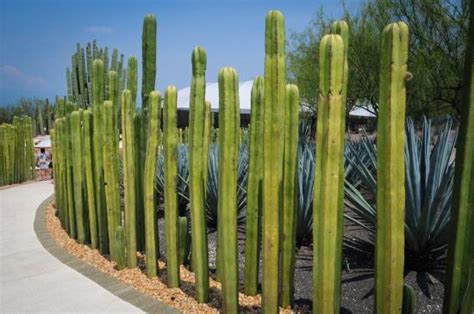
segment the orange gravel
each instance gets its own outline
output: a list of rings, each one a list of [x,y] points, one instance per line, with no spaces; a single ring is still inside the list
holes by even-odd
[[[46,209],[46,217],[47,229],[56,242],[67,251],[81,260],[95,267],[105,273],[164,303],[184,312],[217,313],[221,310],[221,284],[210,277],[209,302],[204,304],[198,303],[194,297],[194,274],[182,265],[180,269],[181,288],[168,288],[166,284],[166,265],[163,261],[159,261],[159,276],[154,278],[147,277],[142,271],[145,267],[144,256],[138,253],[139,267],[132,269],[126,269],[118,271],[115,267],[115,263],[102,256],[98,250],[94,250],[86,245],[81,245],[71,238],[61,226],[60,222],[55,213],[55,208],[52,202]],[[239,293],[239,297],[240,311],[247,312],[257,312],[261,310],[261,295],[253,297]],[[292,313],[288,310],[280,309],[280,313]]]

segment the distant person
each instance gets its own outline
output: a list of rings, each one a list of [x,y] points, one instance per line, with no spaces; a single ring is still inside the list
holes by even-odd
[[[39,169],[39,179],[42,180],[48,180],[49,178],[49,165],[51,162],[51,158],[50,153],[46,152],[45,148],[40,148],[40,152],[37,156],[36,161],[36,165]]]

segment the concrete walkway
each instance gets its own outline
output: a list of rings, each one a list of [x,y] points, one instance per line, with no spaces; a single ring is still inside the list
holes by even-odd
[[[41,202],[53,193],[53,184],[49,181],[20,185],[10,188],[0,190],[0,313],[21,312],[94,312],[133,313],[143,312],[128,302],[124,301],[88,278],[63,264],[45,250],[37,238],[33,228],[36,211]]]

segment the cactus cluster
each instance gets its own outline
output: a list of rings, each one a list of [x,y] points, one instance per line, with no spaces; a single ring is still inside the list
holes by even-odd
[[[12,124],[0,124],[0,186],[23,182],[34,179],[35,175],[35,160],[33,144],[32,125],[32,120],[29,116],[20,117],[14,116]]]
[[[239,283],[237,226],[240,203],[239,189],[247,189],[244,290],[248,296],[259,293],[259,259],[262,252],[262,304],[264,312],[275,313],[280,307],[293,307],[296,242],[296,214],[298,189],[298,138],[299,94],[297,86],[286,83],[284,16],[278,11],[270,11],[266,16],[264,77],[255,78],[251,99],[251,120],[249,134],[240,129],[239,82],[236,70],[227,66],[219,71],[219,128],[214,128],[210,103],[205,101],[206,51],[200,47],[193,49],[189,128],[177,129],[177,90],[173,85],[165,88],[162,114],[160,93],[155,91],[156,67],[156,17],[147,14],[144,21],[142,43],[143,71],[141,97],[142,111],[137,107],[137,58],[128,59],[127,87],[123,82],[123,58],[119,62],[115,51],[109,69],[107,53],[88,46],[85,57],[81,47],[73,58],[73,71],[68,72],[68,100],[57,99],[55,127],[51,133],[53,141],[56,201],[59,219],[70,236],[109,255],[119,269],[137,267],[137,252],[145,252],[146,274],[150,277],[158,276],[159,247],[157,216],[158,201],[164,200],[167,274],[167,285],[174,288],[180,286],[180,265],[187,262],[191,245],[191,269],[195,274],[195,296],[198,302],[207,302],[209,297],[209,272],[206,215],[206,204],[214,195],[211,182],[217,182],[217,278],[222,287],[224,312],[235,313],[239,311]],[[336,21],[320,42],[320,78],[316,140],[313,216],[313,312],[318,313],[336,313],[340,311],[344,194],[344,143],[348,72],[349,29],[345,21]],[[404,255],[404,206],[405,192],[404,135],[408,40],[408,27],[402,22],[387,25],[382,34],[377,153],[377,209],[375,307],[376,313],[414,313],[415,297],[413,288],[403,285]],[[458,150],[454,220],[448,267],[448,278],[444,308],[445,313],[470,312],[473,287],[473,242],[468,232],[472,226],[473,151],[472,128],[473,102],[472,46],[466,59],[466,89],[460,146]],[[0,125],[0,183],[7,184],[32,176],[31,119],[18,117],[12,125]],[[182,164],[178,162],[182,149],[187,149],[189,156],[189,212],[183,216],[180,186]],[[248,180],[245,187],[239,186],[239,150],[248,143],[249,147]],[[163,165],[164,187],[157,192],[155,186],[157,165]],[[123,159],[123,207],[120,196],[120,155]],[[218,156],[217,168],[214,155],[209,155],[210,147]],[[122,134],[122,155],[119,144],[119,130]],[[216,168],[218,176],[208,176]]]
[[[94,60],[100,59],[103,63],[103,77],[104,92],[102,101],[110,98],[108,93],[120,92],[124,89],[127,76],[127,71],[124,64],[124,55],[120,53],[120,57],[117,49],[113,49],[111,59],[109,63],[109,54],[108,47],[101,48],[97,46],[95,39],[91,44],[89,41],[84,49],[78,42],[76,46],[76,51],[71,58],[71,67],[66,67],[66,76],[67,98],[68,101],[76,103],[78,107],[84,108],[92,106],[94,102],[94,97],[93,86],[94,82],[93,67]],[[108,75],[109,71],[116,71],[117,77],[116,86],[109,86],[110,82]]]

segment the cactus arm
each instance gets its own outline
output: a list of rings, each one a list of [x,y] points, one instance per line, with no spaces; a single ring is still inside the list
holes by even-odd
[[[281,268],[282,273],[281,284],[281,307],[288,307],[293,305],[294,295],[294,279],[296,252],[296,232],[297,184],[297,170],[298,164],[297,160],[298,148],[298,125],[299,103],[299,92],[296,85],[290,84],[286,86],[286,106],[285,133],[284,171],[283,182],[283,204],[282,227],[282,245]]]
[[[146,267],[147,265],[146,272],[149,277],[155,277],[157,274],[157,245],[158,241],[157,236],[157,225],[155,211],[154,187],[155,183],[159,135],[159,121],[158,117],[159,113],[160,94],[154,91],[150,93],[149,124],[147,139],[147,144],[144,177],[144,194],[145,216],[145,229],[146,235],[145,239]]]
[[[263,161],[262,156],[263,134],[263,98],[264,94],[263,85],[263,77],[259,76],[254,81],[251,93],[251,115],[249,150],[249,169],[247,191],[246,230],[245,257],[244,282],[245,294],[250,295],[257,295],[260,245],[260,230],[262,206],[261,207],[262,195]]]
[[[474,238],[472,234],[474,227],[474,125],[474,12],[471,6],[468,47],[466,53],[464,69],[464,84],[463,99],[460,116],[461,120],[456,152],[455,181],[451,223],[450,238],[448,249],[448,259],[443,309],[443,313],[457,313],[460,307],[461,299],[467,288],[469,275],[469,268],[474,262]],[[471,281],[471,292],[473,283]]]
[[[406,96],[405,81],[407,69],[408,41],[408,27],[402,22],[389,24],[384,30],[382,36],[382,52],[378,128],[377,149],[377,210],[376,237],[375,312],[380,313],[391,313],[400,312],[402,305],[404,260],[404,231],[405,179],[404,143],[405,135],[405,110]]]
[[[341,255],[342,245],[338,240],[342,235],[343,226],[342,221],[339,217],[343,212],[343,205],[335,195],[339,195],[344,187],[344,179],[340,171],[343,160],[344,143],[341,134],[343,130],[341,120],[344,116],[344,107],[341,96],[343,83],[344,45],[342,38],[338,35],[325,35],[320,42],[320,90],[318,106],[318,117],[316,141],[317,145],[316,156],[313,213],[313,241],[315,247],[313,261],[313,295],[313,310],[317,313],[335,313],[340,311],[340,287]]]
[[[205,104],[205,84],[206,54],[203,48],[198,47],[193,50],[192,59],[193,75],[191,87],[190,108],[190,135],[189,148],[190,195],[192,234],[192,259],[193,269],[195,273],[196,293],[198,302],[203,303],[207,301],[208,297],[209,282],[208,273],[208,256],[204,199],[203,162],[202,158],[204,129],[203,131]]]
[[[284,134],[281,127],[284,123],[285,107],[285,78],[285,33],[284,18],[280,11],[270,11],[266,18],[265,41],[264,114],[264,137],[263,152],[264,158],[263,195],[263,256],[262,275],[263,281],[262,288],[263,292],[262,299],[262,306],[265,313],[276,313],[278,308],[279,266],[280,232],[280,216],[282,204],[282,186],[284,142]]]
[[[83,129],[84,135],[83,139],[84,143],[84,168],[86,188],[88,215],[90,231],[91,248],[94,249],[98,248],[98,236],[97,215],[95,205],[94,173],[93,166],[92,157],[92,133],[93,135],[92,126],[92,120],[93,118],[91,110],[85,110],[83,114]]]
[[[219,71],[219,116],[220,120],[219,127],[219,167],[218,188],[218,200],[219,214],[222,215],[220,228],[225,231],[221,233],[221,267],[223,267],[221,274],[223,297],[223,311],[227,313],[237,313],[238,309],[238,284],[237,229],[237,169],[238,147],[238,139],[236,130],[239,130],[237,115],[240,115],[239,106],[238,75],[233,68],[225,67]]]

